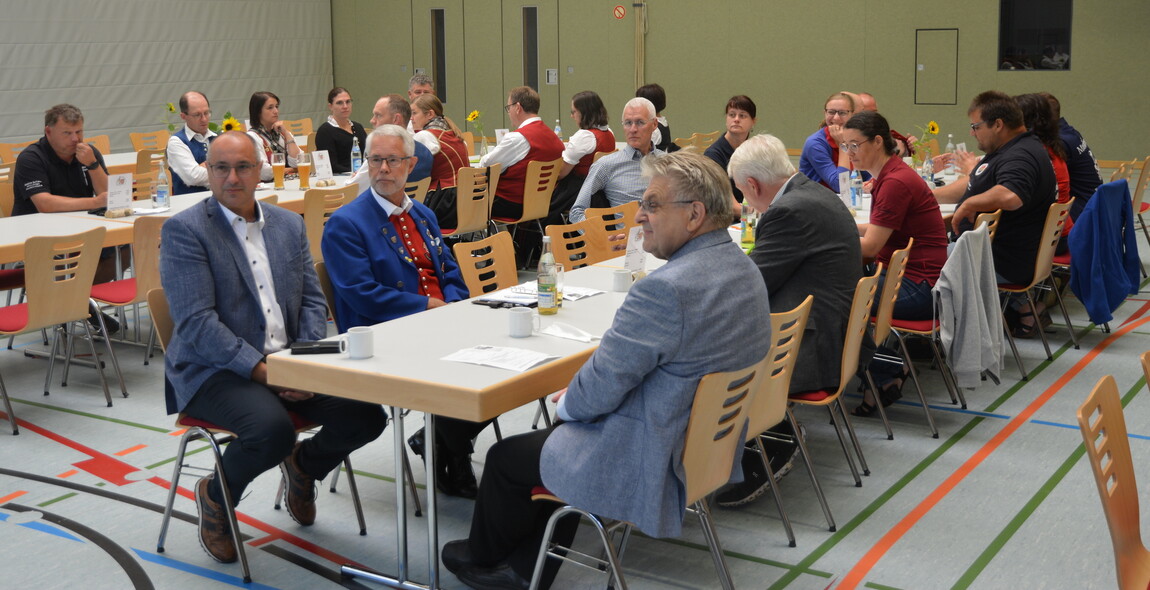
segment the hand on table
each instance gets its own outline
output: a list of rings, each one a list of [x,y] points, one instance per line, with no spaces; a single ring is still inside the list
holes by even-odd
[[[431,309],[445,306],[447,304],[444,300],[432,297],[428,297],[427,308],[425,309]]]

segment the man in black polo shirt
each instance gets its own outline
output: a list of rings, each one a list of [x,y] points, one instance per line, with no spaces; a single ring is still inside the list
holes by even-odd
[[[1002,209],[1002,214],[992,246],[995,269],[1001,282],[1026,285],[1032,280],[1042,231],[1050,205],[1055,201],[1057,185],[1051,161],[1041,142],[1025,128],[1022,112],[1010,96],[996,91],[986,91],[975,97],[968,110],[972,135],[977,139],[979,149],[987,154],[978,162],[970,162],[976,157],[968,153],[960,157],[959,168],[971,170],[968,185],[956,183],[935,190],[936,197],[943,203],[960,203],[950,222],[955,235],[972,228],[973,221],[979,213]],[[1014,330],[1015,336],[1036,334],[1031,310],[1025,304],[1016,308],[1023,328]]]
[[[40,212],[54,212],[87,210],[106,206],[108,179],[102,156],[96,148],[83,142],[83,115],[77,107],[69,104],[59,104],[45,111],[45,134],[40,140],[24,149],[17,159],[14,174],[14,216]]]

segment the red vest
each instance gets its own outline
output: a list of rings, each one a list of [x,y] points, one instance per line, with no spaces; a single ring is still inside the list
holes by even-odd
[[[526,138],[530,146],[529,151],[523,159],[508,167],[501,172],[496,190],[496,195],[510,202],[521,204],[523,200],[523,196],[527,167],[531,161],[552,161],[560,158],[565,146],[555,133],[539,119],[516,130]]]
[[[613,133],[595,128],[589,129],[596,138],[596,146],[594,151],[580,159],[571,172],[581,175],[586,176],[597,152],[610,152],[615,151],[616,147],[615,145],[616,141]]]
[[[434,155],[431,174],[431,189],[446,187],[454,187],[457,170],[470,166],[468,152],[466,146],[462,139],[449,130],[428,129],[428,131],[437,137],[440,147],[440,152]]]

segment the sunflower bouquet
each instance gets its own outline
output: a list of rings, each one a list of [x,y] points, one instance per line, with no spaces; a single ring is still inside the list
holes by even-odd
[[[468,115],[466,119],[467,122],[471,123],[475,130],[475,133],[480,136],[484,136],[483,127],[481,120],[481,113],[477,110],[473,110]]]
[[[916,126],[920,132],[920,136],[913,142],[915,157],[920,161],[940,154],[931,154],[931,143],[940,132],[940,128],[936,121],[930,120],[925,127],[921,126]]]

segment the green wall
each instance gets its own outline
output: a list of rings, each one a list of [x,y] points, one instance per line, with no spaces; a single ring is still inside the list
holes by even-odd
[[[954,3],[857,0],[808,0],[804,2],[657,0],[648,2],[644,81],[661,83],[668,91],[667,115],[675,137],[721,129],[726,99],[735,94],[749,94],[758,105],[757,131],[777,134],[787,146],[797,148],[821,121],[821,106],[827,94],[844,89],[872,92],[894,127],[909,134],[932,119],[959,141],[969,140],[966,106],[976,93],[993,88],[1013,94],[1046,90],[1061,98],[1064,115],[1085,135],[1100,159],[1126,159],[1147,155],[1147,116],[1134,107],[1148,85],[1141,57],[1150,51],[1150,6],[1143,0],[1077,1],[1074,9],[1070,71],[998,72],[997,67],[998,1],[982,0]],[[559,116],[567,129],[569,96],[587,88],[601,93],[615,122],[625,101],[633,95],[635,9],[630,2],[554,0],[332,0],[334,79],[356,96],[355,119],[366,123],[374,100],[388,91],[403,94],[414,67],[431,71],[429,9],[446,8],[450,87],[447,114],[461,124],[468,110],[481,109],[486,132],[510,125],[501,111],[508,88],[522,83],[520,17],[523,5],[539,7],[540,68],[558,68],[559,84],[541,87],[543,119],[550,125]],[[957,105],[914,105],[916,29],[958,29]],[[616,5],[624,6],[628,15],[618,20],[613,12]]]

